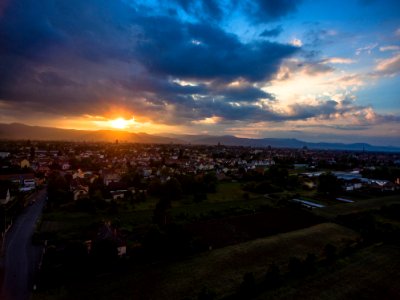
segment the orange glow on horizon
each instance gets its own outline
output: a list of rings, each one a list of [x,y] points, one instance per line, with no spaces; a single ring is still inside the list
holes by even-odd
[[[134,118],[133,118],[130,120],[125,120],[124,118],[120,117],[119,118],[112,120],[109,121],[111,127],[118,129],[126,129],[128,128],[130,124],[135,122]]]
[[[41,115],[39,123],[37,120],[26,120],[26,125],[37,126],[41,126],[68,129],[93,131],[104,130],[112,130],[129,132],[134,133],[162,134],[167,133],[174,133],[178,134],[191,132],[190,128],[174,125],[167,124],[160,122],[155,122],[148,117],[128,115],[121,112],[118,114],[110,113],[105,115],[87,114],[83,114],[79,116],[72,117],[72,116],[55,117],[47,115]],[[7,122],[11,123],[14,122],[19,122],[11,117]]]

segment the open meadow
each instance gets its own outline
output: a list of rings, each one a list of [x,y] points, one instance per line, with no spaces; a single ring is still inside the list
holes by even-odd
[[[120,274],[104,275],[85,282],[85,286],[76,283],[61,290],[52,295],[50,290],[43,294],[37,294],[34,299],[109,299],[109,294],[118,299],[185,299],[195,299],[202,288],[206,287],[215,292],[218,299],[236,292],[245,273],[252,272],[256,278],[261,278],[265,273],[271,263],[279,264],[283,271],[287,269],[288,259],[292,257],[305,258],[308,253],[316,254],[317,259],[322,257],[324,247],[328,244],[334,245],[338,250],[350,245],[359,240],[359,235],[353,231],[342,226],[330,223],[324,223],[307,228],[226,247],[210,251],[184,260],[171,263],[158,263],[144,267],[138,266]]]
[[[332,220],[339,216],[344,215],[352,214],[379,209],[384,206],[388,206],[392,204],[396,204],[400,203],[400,195],[393,195],[389,196],[376,197],[369,199],[360,200],[352,203],[342,203],[322,208],[317,208],[313,210],[315,214],[328,219]]]
[[[400,299],[400,246],[384,245],[378,244],[362,249],[354,254],[338,261],[333,265],[328,268],[318,270],[316,273],[292,282],[276,290],[264,293],[256,298],[257,300],[276,299],[282,300],[291,299],[327,300],[342,299]]]

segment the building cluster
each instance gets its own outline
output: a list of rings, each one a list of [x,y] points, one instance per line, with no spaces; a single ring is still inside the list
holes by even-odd
[[[343,182],[343,187],[345,191],[353,191],[365,188],[378,191],[395,191],[399,187],[400,183],[400,178],[398,178],[393,182],[389,180],[381,179],[367,178],[363,177],[359,169],[349,171],[334,171],[331,173]],[[316,172],[304,172],[299,175],[309,178],[313,178],[318,177],[325,172],[320,171]]]
[[[138,187],[129,186],[129,181],[123,179],[134,170],[140,181],[149,181],[156,178],[163,182],[174,176],[181,175],[201,176],[212,171],[219,180],[239,180],[249,171],[262,174],[273,164],[286,164],[303,171],[302,176],[311,178],[319,175],[327,169],[333,169],[336,176],[344,181],[346,191],[368,186],[385,190],[394,190],[400,182],[399,177],[393,181],[368,179],[361,176],[360,171],[366,168],[373,168],[381,166],[399,166],[399,154],[311,150],[307,149],[291,149],[239,147],[218,145],[214,146],[180,145],[171,144],[165,145],[55,142],[12,142],[4,143],[0,151],[0,161],[1,203],[6,203],[13,198],[11,184],[18,187],[18,192],[30,192],[42,185],[50,174],[56,172],[67,179],[74,200],[88,196],[90,186],[101,179],[101,184],[106,187],[110,199],[124,198],[127,193],[138,193]]]

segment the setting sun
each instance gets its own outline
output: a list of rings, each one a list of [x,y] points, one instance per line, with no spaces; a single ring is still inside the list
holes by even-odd
[[[126,120],[122,118],[116,118],[118,119],[111,120],[110,123],[111,127],[118,129],[126,129],[128,126],[129,128],[130,120]]]

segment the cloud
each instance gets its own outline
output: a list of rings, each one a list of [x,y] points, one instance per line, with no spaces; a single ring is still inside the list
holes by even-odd
[[[400,53],[399,53],[390,58],[379,61],[375,68],[376,73],[380,75],[394,76],[400,72]]]
[[[336,57],[332,57],[323,60],[323,63],[340,64],[351,64],[356,62],[355,60],[348,58]]]
[[[16,109],[23,104],[26,108],[63,115],[74,115],[83,113],[101,114],[116,106],[136,114],[176,123],[181,119],[190,121],[190,118],[209,117],[207,109],[214,110],[229,119],[244,117],[250,119],[253,112],[257,115],[260,108],[254,103],[262,99],[273,100],[273,96],[258,87],[257,82],[271,79],[278,69],[282,60],[296,53],[298,49],[290,45],[260,40],[244,43],[235,35],[224,30],[215,23],[190,21],[171,14],[159,14],[135,4],[122,1],[93,0],[74,2],[56,2],[43,0],[39,8],[33,0],[12,1],[6,8],[4,17],[0,19],[0,52],[2,59],[0,63],[0,97]],[[188,8],[193,5],[201,5],[208,14],[216,16],[223,10],[216,1],[201,2],[187,1]],[[244,102],[248,105],[232,106],[233,102]],[[192,82],[195,84],[184,86],[176,82]],[[229,84],[235,81],[241,81],[237,87]],[[185,112],[193,109],[193,113]]]
[[[283,30],[284,29],[280,26],[270,29],[266,29],[259,35],[262,37],[276,37],[282,33]]]
[[[289,106],[291,112],[291,116],[295,119],[306,119],[318,116],[319,117],[327,117],[335,113],[339,112],[338,107],[339,103],[333,100],[326,101],[322,101],[316,105],[308,105],[303,103],[299,104],[293,104]]]
[[[300,47],[304,44],[303,43],[300,39],[294,38],[293,40],[292,38],[291,44],[296,47]]]
[[[308,24],[311,28],[304,34],[305,44],[309,47],[316,49],[324,45],[334,44],[334,39],[338,34],[337,30],[323,28],[319,28],[321,24],[317,23]]]
[[[370,44],[366,46],[358,48],[356,50],[355,54],[358,55],[362,54],[363,53],[371,54],[373,49],[374,49],[379,45],[376,43],[372,44]]]
[[[342,124],[335,124],[329,125],[323,124],[320,124],[316,125],[299,125],[296,127],[303,128],[319,128],[334,129],[342,131],[363,131],[368,130],[372,127],[369,125],[362,125]]]
[[[256,0],[252,1],[247,1],[246,6],[247,10],[253,21],[261,23],[267,23],[278,20],[290,14],[295,12],[302,1],[290,0]]]
[[[139,42],[135,49],[140,60],[150,72],[161,75],[191,78],[212,79],[216,78],[230,80],[241,77],[251,81],[258,81],[270,78],[279,66],[282,59],[295,53],[297,48],[287,45],[263,41],[259,41],[243,44],[235,35],[227,33],[218,27],[206,24],[197,24],[183,23],[171,18],[142,18],[142,30],[146,39]],[[192,40],[199,41],[193,44]]]
[[[281,81],[289,80],[295,75],[299,74],[303,76],[318,76],[324,74],[330,73],[334,71],[334,68],[326,64],[324,60],[302,60],[295,58],[291,59],[288,59],[283,62],[280,67],[276,75],[275,79]]]
[[[223,14],[223,11],[219,4],[219,2],[214,0],[204,0],[200,1],[192,0],[175,0],[178,5],[186,12],[191,14],[195,14],[199,15],[199,12],[204,15],[218,20],[222,18]]]
[[[378,49],[382,52],[387,51],[398,51],[400,50],[400,46],[394,45],[390,45],[386,46],[383,46]]]
[[[159,2],[151,7],[145,2],[96,0],[76,1],[60,1],[42,0],[39,7],[34,0],[10,1],[5,7],[0,22],[0,114],[6,114],[20,117],[42,113],[71,117],[85,114],[104,116],[113,113],[144,122],[148,120],[164,124],[179,124],[209,126],[218,126],[240,122],[285,122],[309,120],[330,120],[344,116],[353,116],[360,119],[391,120],[388,116],[382,117],[366,113],[366,108],[357,106],[351,101],[342,101],[331,96],[307,102],[297,98],[283,108],[284,97],[280,98],[270,90],[272,82],[289,80],[294,73],[298,85],[314,88],[318,84],[322,90],[327,86],[310,80],[333,74],[336,70],[330,64],[352,63],[352,59],[337,57],[322,59],[317,56],[294,58],[296,54],[305,54],[303,41],[294,39],[294,45],[267,40],[282,33],[282,27],[269,27],[264,24],[278,21],[296,11],[299,1],[247,1],[236,4],[241,7],[247,6],[242,15],[266,30],[256,39],[244,39],[226,30],[225,23],[228,2],[185,0],[178,0],[174,3]],[[330,82],[346,87],[359,84],[360,78],[355,75],[345,75]],[[379,71],[393,73],[393,61],[380,61]],[[334,31],[324,30],[316,34],[320,40],[335,35]]]
[[[200,124],[205,125],[203,124],[209,125],[216,124],[220,122],[222,118],[214,116],[213,117],[209,117],[201,120],[195,120],[191,122],[194,124]]]

